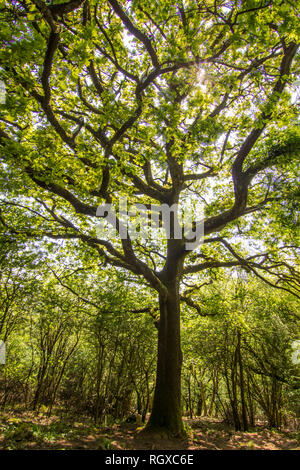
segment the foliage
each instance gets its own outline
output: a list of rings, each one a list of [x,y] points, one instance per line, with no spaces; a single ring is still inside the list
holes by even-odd
[[[71,363],[83,388],[74,387],[95,405],[94,417],[101,420],[118,392],[122,409],[116,401],[111,412],[117,419],[129,409],[132,395],[136,394],[143,417],[149,408],[153,379],[151,337],[144,339],[150,327],[142,315],[136,319],[133,312],[150,313],[158,329],[157,377],[149,427],[160,427],[177,436],[183,433],[181,418],[181,303],[205,316],[222,309],[229,314],[227,323],[215,324],[216,345],[225,358],[216,357],[222,373],[236,426],[247,426],[250,405],[244,385],[245,368],[258,367],[252,352],[254,337],[247,343],[249,323],[242,310],[244,291],[227,301],[221,292],[205,311],[204,300],[197,295],[199,287],[219,278],[218,269],[240,266],[280,292],[299,296],[299,275],[297,271],[297,190],[295,179],[298,171],[299,129],[293,89],[299,63],[298,45],[299,39],[298,9],[294,2],[241,0],[136,2],[81,0],[45,2],[41,0],[1,0],[1,77],[8,91],[0,119],[1,200],[0,205],[1,244],[15,256],[22,246],[33,253],[42,250],[32,271],[40,273],[40,279],[29,276],[25,306],[30,320],[19,313],[19,287],[26,276],[21,267],[17,281],[13,270],[4,272],[3,307],[0,324],[7,338],[21,330],[19,321],[25,323],[25,337],[32,341],[25,361],[29,368],[25,387],[31,401],[32,381],[36,384],[33,408],[44,402],[52,408]],[[196,207],[197,216],[190,228],[203,228],[202,245],[190,247],[188,230],[178,239],[175,235],[179,208],[171,219],[169,237],[131,236],[137,220],[133,214],[123,237],[124,222],[121,215],[115,228],[102,237],[96,230],[99,205],[115,203],[124,195],[134,212],[138,204],[182,208]],[[271,332],[258,315],[259,328],[266,333],[260,356],[286,351],[289,329],[281,317],[270,316]],[[262,378],[257,381],[247,374],[258,394],[261,386],[271,388],[280,402],[283,391],[276,383]],[[71,285],[62,270],[73,262],[78,270]],[[97,300],[93,282],[99,281],[109,286]],[[279,362],[268,364],[268,374],[274,377],[282,368]],[[279,425],[279,419],[265,402],[258,405]],[[5,377],[4,404],[9,398],[10,370]],[[85,364],[85,352],[98,364],[95,370]],[[96,385],[86,394],[91,374],[96,374]],[[123,371],[129,367],[140,372],[131,376]],[[45,275],[41,267],[43,261],[52,274]],[[33,293],[42,279],[41,295]],[[154,306],[153,291],[159,298],[159,307]],[[132,301],[136,291],[143,293],[138,301]],[[107,386],[104,402],[101,394],[105,382]],[[64,393],[73,387],[70,377]],[[215,393],[218,380],[215,374]]]

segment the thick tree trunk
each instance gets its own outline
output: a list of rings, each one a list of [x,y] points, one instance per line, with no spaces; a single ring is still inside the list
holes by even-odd
[[[177,280],[167,285],[168,292],[166,297],[160,297],[160,316],[158,338],[158,348],[157,371],[156,384],[153,402],[152,412],[146,430],[158,431],[177,436],[185,434],[182,420],[181,399],[181,376],[182,356],[180,340],[180,308],[179,289]]]

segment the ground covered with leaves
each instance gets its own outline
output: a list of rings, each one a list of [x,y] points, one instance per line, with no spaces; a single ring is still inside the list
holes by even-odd
[[[0,450],[18,450],[22,449],[35,450],[126,450],[178,450],[182,449],[201,450],[300,450],[300,431],[286,431],[270,430],[263,426],[258,427],[248,432],[237,432],[221,421],[210,418],[199,418],[186,421],[188,429],[188,437],[184,439],[170,439],[159,436],[148,435],[142,432],[142,428],[134,424],[122,423],[107,427],[96,426],[91,420],[83,419],[76,421],[66,418],[60,418],[56,416],[49,418],[42,414],[38,415],[29,413],[12,414],[8,412],[0,414]]]

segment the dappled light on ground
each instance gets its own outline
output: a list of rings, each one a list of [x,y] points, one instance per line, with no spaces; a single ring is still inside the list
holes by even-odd
[[[300,450],[299,432],[293,431],[279,431],[271,430],[261,426],[248,432],[236,432],[229,426],[219,420],[208,418],[185,419],[188,429],[188,437],[184,439],[169,438],[149,435],[140,432],[142,428],[132,424],[124,423],[106,427],[97,426],[93,423],[84,419],[77,422],[66,419],[60,421],[58,417],[48,418],[42,415],[35,415],[31,413],[16,414],[2,413],[0,419],[0,449],[15,450],[21,449],[30,450],[48,449],[53,450],[164,450],[275,450]]]

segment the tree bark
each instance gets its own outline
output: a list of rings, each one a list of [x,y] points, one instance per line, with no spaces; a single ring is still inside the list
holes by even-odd
[[[240,377],[240,395],[241,399],[242,417],[243,431],[248,431],[248,426],[247,409],[245,395],[245,388],[244,375],[242,358],[241,351],[241,332],[239,328],[238,327],[237,334],[237,350],[239,367]]]
[[[157,431],[161,431],[170,435],[179,436],[184,434],[184,428],[182,420],[181,397],[181,378],[182,354],[180,340],[180,312],[179,281],[176,279],[167,283],[167,295],[159,297],[160,313],[160,317],[158,333],[158,347],[157,370],[156,383],[154,395],[152,411],[146,430]]]

